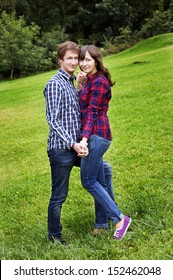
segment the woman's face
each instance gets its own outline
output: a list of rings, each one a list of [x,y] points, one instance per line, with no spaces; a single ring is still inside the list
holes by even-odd
[[[88,74],[88,76],[89,76],[97,72],[96,62],[95,61],[91,56],[88,51],[85,53],[85,57],[84,60],[79,60],[79,65],[82,71]]]

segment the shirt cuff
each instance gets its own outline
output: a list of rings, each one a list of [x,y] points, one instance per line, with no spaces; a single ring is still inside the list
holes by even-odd
[[[69,150],[71,150],[72,147],[75,143],[75,141],[71,139],[67,142],[67,144],[66,145]]]
[[[84,137],[86,137],[88,140],[90,136],[90,133],[86,131],[84,132],[82,132],[81,136]]]

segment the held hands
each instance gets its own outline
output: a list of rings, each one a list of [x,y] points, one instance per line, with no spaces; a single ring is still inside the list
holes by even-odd
[[[82,137],[82,141],[81,139],[80,144],[83,146],[82,149],[84,152],[86,157],[89,153],[87,140],[89,140],[85,137]],[[80,156],[80,154],[77,155]]]
[[[82,149],[82,157],[87,156],[89,153],[88,147],[86,146],[88,146],[87,142],[81,140],[80,143]],[[79,153],[78,152],[78,156],[81,157],[81,154]],[[84,156],[83,154],[84,152]]]
[[[84,157],[88,155],[89,153],[88,149],[86,143],[87,145],[86,141],[85,143],[81,141],[80,143],[75,143],[73,146],[73,148],[76,152],[79,157]]]

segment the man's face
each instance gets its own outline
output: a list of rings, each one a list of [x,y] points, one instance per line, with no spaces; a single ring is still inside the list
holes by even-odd
[[[61,69],[68,73],[68,74],[72,75],[74,71],[75,71],[78,65],[78,53],[74,51],[68,50],[67,50],[64,56],[64,58],[59,60],[59,62]]]

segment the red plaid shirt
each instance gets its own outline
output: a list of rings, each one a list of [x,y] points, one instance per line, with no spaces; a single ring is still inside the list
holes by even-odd
[[[111,132],[108,118],[107,114],[108,108],[108,104],[111,98],[111,88],[108,80],[102,72],[97,72],[87,78],[87,80],[79,92],[80,107],[81,111],[82,126],[82,130],[81,135],[89,139],[90,135],[96,135],[107,139],[112,141],[112,136]]]

